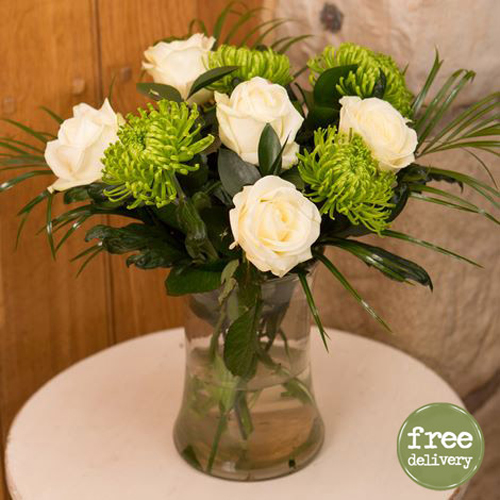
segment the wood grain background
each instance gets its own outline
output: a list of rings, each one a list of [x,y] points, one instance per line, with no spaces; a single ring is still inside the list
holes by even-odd
[[[118,342],[149,332],[182,324],[183,300],[167,298],[164,289],[165,272],[127,270],[121,257],[99,256],[76,281],[77,267],[68,260],[83,248],[82,232],[73,236],[58,254],[57,262],[53,261],[43,235],[33,236],[43,224],[43,209],[33,214],[26,227],[20,247],[14,253],[14,244],[18,221],[15,215],[19,208],[46,187],[46,179],[42,178],[22,185],[0,196],[0,436],[3,448],[8,430],[14,416],[26,399],[54,375],[82,358]],[[3,0],[0,22],[0,116],[25,122],[35,129],[55,131],[54,122],[36,107],[44,104],[65,117],[71,115],[71,107],[80,101],[99,106],[115,76],[113,107],[118,111],[129,112],[145,102],[134,89],[139,78],[142,53],[153,42],[165,36],[186,34],[189,20],[199,16],[210,27],[227,0],[19,0],[13,1]],[[4,479],[2,450],[0,463],[0,500],[9,499]],[[0,124],[0,136],[17,137],[17,133],[10,127]],[[253,8],[261,4],[260,0],[245,0]],[[0,183],[8,177],[1,173]]]

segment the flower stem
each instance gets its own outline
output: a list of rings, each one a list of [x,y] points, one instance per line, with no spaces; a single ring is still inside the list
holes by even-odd
[[[215,459],[222,434],[227,423],[227,414],[220,408],[220,414],[219,421],[214,438],[211,449],[206,471],[207,473],[211,473],[213,465]]]

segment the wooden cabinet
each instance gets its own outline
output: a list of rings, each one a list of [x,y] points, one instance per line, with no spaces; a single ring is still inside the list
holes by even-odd
[[[182,324],[182,300],[167,297],[164,290],[165,272],[147,272],[126,268],[122,257],[99,256],[76,280],[77,266],[68,260],[84,248],[83,231],[74,235],[53,261],[43,235],[34,235],[43,224],[44,212],[42,208],[31,215],[18,250],[13,251],[18,222],[14,214],[28,201],[46,187],[46,178],[28,182],[0,196],[0,432],[3,444],[12,418],[29,396],[46,381],[71,364],[114,343],[148,332]],[[189,20],[199,16],[211,27],[217,14],[226,4],[226,0],[70,0],[17,0],[3,3],[0,24],[0,117],[20,120],[39,130],[56,130],[55,122],[37,107],[44,104],[63,116],[69,116],[73,105],[83,101],[93,105],[101,104],[114,77],[113,106],[121,112],[132,111],[146,101],[134,89],[139,76],[142,51],[155,41],[165,36],[185,34]],[[0,135],[17,136],[16,130],[1,122]],[[0,492],[0,500],[7,500],[6,488]],[[260,1],[246,1],[251,8],[259,5]],[[7,177],[0,173],[0,183]],[[55,212],[62,207],[55,203]]]

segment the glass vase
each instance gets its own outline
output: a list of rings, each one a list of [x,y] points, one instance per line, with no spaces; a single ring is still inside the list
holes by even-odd
[[[302,468],[311,461],[321,448],[324,436],[324,426],[315,401],[311,377],[309,346],[311,325],[308,305],[298,277],[293,275],[280,279],[272,279],[259,285],[260,308],[257,314],[254,338],[250,339],[254,354],[249,372],[243,376],[235,376],[227,367],[225,362],[224,341],[230,326],[242,312],[240,292],[237,286],[221,301],[221,290],[190,296],[188,312],[185,325],[186,339],[186,365],[183,401],[174,427],[174,439],[177,450],[191,465],[208,474],[222,478],[244,481],[264,480],[292,473]],[[249,345],[242,345],[241,349],[249,349]]]

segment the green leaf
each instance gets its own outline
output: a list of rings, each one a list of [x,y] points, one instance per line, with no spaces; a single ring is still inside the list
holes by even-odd
[[[18,216],[22,216],[21,221],[18,228],[16,239],[15,248],[17,248],[19,244],[23,228],[32,210],[36,206],[44,200],[50,195],[49,191],[45,190],[33,199],[22,208],[17,214]]]
[[[263,7],[258,7],[256,8],[247,10],[247,12],[241,14],[239,20],[234,23],[231,29],[226,37],[223,42],[223,44],[229,44],[230,41],[236,34],[241,27],[248,22],[253,19],[258,12],[265,10]]]
[[[281,19],[270,19],[259,24],[247,32],[247,33],[240,42],[239,45],[240,47],[247,46],[250,39],[254,34],[259,33],[264,33],[263,28],[267,26],[271,26],[270,30],[266,31],[264,37],[268,34],[274,29],[275,29],[289,20]],[[263,39],[263,38],[259,40],[259,44]]]
[[[262,177],[257,168],[253,165],[242,160],[237,153],[227,149],[220,149],[218,155],[218,171],[223,186],[226,192],[232,197],[243,189],[244,185],[252,185]]]
[[[219,67],[209,70],[202,74],[194,81],[192,85],[189,93],[188,98],[200,90],[204,88],[221,79],[227,75],[232,73],[240,67],[238,66],[222,66],[224,67]]]
[[[267,23],[262,23],[259,28],[260,35],[254,42],[250,47],[254,49],[263,43],[266,37],[280,26],[289,22],[289,19],[272,19],[272,20],[267,22]],[[265,30],[262,30],[263,24],[267,24],[271,25]],[[242,41],[240,45],[241,47],[246,43]],[[245,40],[246,42],[246,37]]]
[[[181,95],[178,90],[173,87],[169,85],[162,84],[156,83],[146,83],[142,82],[136,84],[137,90],[142,94],[157,101],[160,100],[165,99],[176,102],[182,102],[183,100]]]
[[[39,107],[44,111],[59,124],[61,124],[64,120],[64,119],[53,111],[48,108],[44,106]]]
[[[419,139],[419,143],[423,143],[441,120],[453,102],[466,84],[474,78],[475,74],[473,71],[459,70],[454,73],[448,80],[430,104],[422,118],[417,121],[415,125]],[[454,82],[458,79],[457,83]]]
[[[77,231],[81,226],[82,224],[86,222],[90,216],[91,215],[86,215],[88,216],[83,216],[72,224],[70,228],[58,243],[55,249],[56,253],[57,252],[73,233]]]
[[[5,191],[26,180],[42,175],[53,175],[51,170],[39,170],[37,171],[31,171],[20,175],[16,177],[6,181],[0,184],[0,193]]]
[[[236,278],[235,280],[234,275],[239,265],[239,261],[240,260],[236,259],[229,262],[225,267],[222,272],[221,277],[221,283],[223,287],[221,292],[218,298],[220,305],[224,302],[235,287],[237,283]]]
[[[201,31],[205,36],[208,36],[208,31],[205,24],[202,19],[196,18],[195,18],[190,21],[188,29],[189,34],[190,36],[193,32],[193,28],[197,25]]]
[[[347,77],[351,72],[355,72],[359,65],[347,65],[331,68],[323,72],[316,81],[313,91],[314,101],[317,106],[338,109],[338,102],[341,96],[337,90],[336,87],[341,78]]]
[[[492,199],[489,195],[487,196],[485,192],[489,193],[497,197],[500,197],[500,192],[496,189],[472,177],[462,173],[445,169],[440,169],[432,167],[428,167],[427,171],[431,179],[440,180],[445,179],[449,179],[459,183],[467,185],[491,201]]]
[[[312,35],[308,34],[304,34],[306,35],[302,35],[294,37],[288,37],[291,38],[284,43],[281,46],[275,50],[280,53],[283,54],[287,52],[292,46],[299,42],[308,38],[312,37]]]
[[[221,280],[222,268],[215,266],[210,266],[209,265],[196,267],[180,266],[174,266],[166,280],[167,293],[172,296],[177,296],[195,293],[202,293],[214,290],[221,286]]]
[[[4,118],[0,119],[22,130],[28,134],[35,138],[44,144],[48,143],[47,142],[47,138],[45,134],[40,132],[38,132],[27,126],[19,122],[6,118]]]
[[[474,261],[458,254],[436,245],[409,235],[395,231],[391,230],[383,230],[380,235],[394,238],[415,244],[423,247],[466,262],[477,267],[484,267]]]
[[[296,165],[293,167],[288,169],[282,172],[280,175],[281,178],[295,185],[298,190],[302,190],[305,188],[305,184]]]
[[[271,124],[267,123],[264,128],[260,137],[258,148],[259,169],[263,176],[274,174],[275,171],[281,170],[282,147],[279,138]]]
[[[401,282],[408,282],[412,281],[429,287],[432,291],[433,287],[431,279],[427,272],[420,266],[413,262],[398,256],[384,249],[353,240],[335,239],[324,242],[328,244],[345,250],[360,259],[368,265],[378,270],[391,279]]]
[[[382,99],[385,93],[386,85],[387,81],[385,73],[381,70],[380,69],[380,74],[378,79],[373,87],[372,96],[377,98]]]
[[[44,150],[22,141],[8,137],[0,137],[0,140],[21,146],[26,149],[39,153],[43,156],[44,152]]]
[[[213,37],[218,41],[219,41],[225,22],[227,17],[232,11],[231,9],[236,5],[240,4],[244,7],[246,7],[244,3],[240,1],[230,1],[226,6],[221,12],[215,22],[213,30]]]
[[[344,287],[358,302],[364,309],[386,329],[392,334],[392,331],[385,321],[378,315],[375,311],[361,296],[357,291],[349,282],[330,260],[323,255],[319,253],[315,253],[315,255],[325,266],[331,273]]]
[[[339,114],[339,110],[332,107],[314,105],[310,109],[305,122],[307,127],[314,130],[318,128],[325,128],[334,122],[338,120]]]
[[[317,326],[319,330],[322,340],[327,351],[329,350],[328,347],[327,340],[329,337],[327,333],[322,324],[311,290],[307,281],[306,273],[300,272],[298,274],[301,285],[305,294],[310,311]]]
[[[76,277],[80,276],[80,275],[91,261],[96,257],[104,250],[101,245],[102,244],[97,244],[89,249],[85,253],[85,255],[90,254],[87,258],[83,263],[77,273]],[[71,260],[72,261],[83,256],[83,252],[82,254],[78,254],[80,255]]]
[[[77,202],[87,201],[90,197],[88,191],[87,186],[76,186],[65,191],[63,199],[65,204],[69,204]]]
[[[96,239],[100,240],[103,249],[112,254],[122,254],[134,251],[140,252],[130,257],[126,260],[128,265],[132,264],[144,269],[148,269],[160,267],[167,268],[186,258],[186,256],[182,250],[177,247],[178,243],[160,228],[143,224],[133,223],[126,226],[119,228],[103,225],[98,225],[91,228],[87,233],[85,238],[86,242]]]
[[[177,219],[182,230],[186,236],[185,243],[186,249],[192,259],[204,260],[204,255],[214,259],[218,258],[217,253],[213,247],[207,236],[207,229],[205,224],[200,215],[198,210],[194,204],[192,199],[184,198],[180,200],[176,211]]]
[[[223,359],[226,366],[233,375],[238,376],[245,377],[251,372],[255,364],[256,359],[257,341],[256,332],[260,307],[254,306],[233,322],[230,326],[227,332],[224,343]]]
[[[55,193],[51,191],[47,198],[46,222],[46,232],[48,241],[52,256],[55,260],[56,254],[55,248],[52,231],[52,204]]]
[[[424,103],[426,97],[443,63],[444,62],[439,60],[439,54],[436,48],[434,62],[430,72],[423,87],[419,93],[415,98],[412,105],[413,115],[417,115],[421,107]]]
[[[482,215],[493,222],[500,225],[500,221],[488,213],[483,210],[476,207],[475,209],[460,204],[454,203],[444,200],[437,198],[430,197],[420,193],[412,192],[411,197],[419,200],[441,205],[458,210]]]

